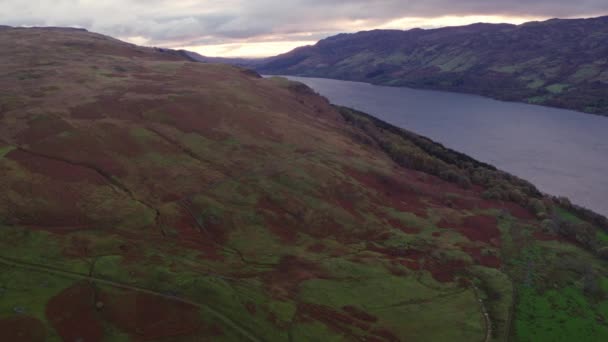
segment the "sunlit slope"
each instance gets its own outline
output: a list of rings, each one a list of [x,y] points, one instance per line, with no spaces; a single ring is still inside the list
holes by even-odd
[[[222,65],[193,63],[172,52],[137,47],[89,32],[59,29],[8,29],[0,31],[0,175],[0,335],[12,341],[125,341],[274,341],[347,340],[392,341],[552,340],[556,338],[602,339],[608,332],[604,319],[607,314],[607,264],[600,259],[606,244],[602,218],[541,196],[531,185],[414,134],[387,125],[361,113],[334,107],[303,85],[280,79],[263,79],[249,71]]]

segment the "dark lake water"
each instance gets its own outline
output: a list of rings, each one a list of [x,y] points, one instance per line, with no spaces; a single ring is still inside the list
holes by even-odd
[[[608,118],[571,111],[524,104],[503,102],[476,96],[433,91],[377,86],[364,83],[288,76],[287,78],[305,83],[335,104],[343,105],[366,112],[394,125],[419,133],[454,149],[532,182],[542,191],[554,195],[566,196],[576,203],[608,216]]]

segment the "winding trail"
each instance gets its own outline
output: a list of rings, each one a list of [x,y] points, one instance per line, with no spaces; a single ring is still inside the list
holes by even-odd
[[[105,279],[95,277],[84,274],[68,271],[44,265],[26,262],[0,256],[0,263],[11,267],[15,267],[32,271],[46,273],[54,275],[78,280],[82,280],[97,284],[108,286],[120,289],[133,291],[150,295],[182,303],[196,307],[207,312],[234,330],[241,334],[244,340],[256,342],[263,341],[251,332],[220,312],[210,306],[179,297],[169,295],[153,290]]]
[[[477,300],[480,305],[480,309],[481,313],[484,318],[485,325],[486,329],[486,333],[485,335],[484,342],[490,342],[492,338],[492,324],[488,310],[487,310],[483,301],[480,295],[480,290],[474,284],[470,284],[473,290],[475,295],[475,299]]]

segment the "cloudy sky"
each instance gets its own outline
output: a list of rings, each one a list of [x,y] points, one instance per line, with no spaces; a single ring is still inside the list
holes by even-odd
[[[417,27],[427,28],[465,24],[477,22],[502,22],[519,23],[556,17],[566,18],[608,15],[608,0],[363,0],[141,0],[0,0],[0,24],[15,26],[64,26],[81,27],[142,45],[189,49],[210,56],[268,56],[288,51],[295,47],[314,43],[320,39],[341,32],[352,32],[377,28],[407,29]]]

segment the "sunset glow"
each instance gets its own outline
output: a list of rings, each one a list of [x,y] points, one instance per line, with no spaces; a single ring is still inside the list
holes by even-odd
[[[542,17],[486,16],[471,15],[469,16],[443,16],[434,18],[414,17],[406,17],[389,21],[379,24],[373,24],[365,20],[357,20],[340,23],[343,28],[341,32],[356,32],[365,30],[382,29],[400,29],[405,30],[415,28],[433,28],[464,25],[483,22],[484,23],[501,23],[520,24],[531,21],[544,20],[548,18]],[[312,40],[290,40],[280,41],[261,42],[247,41],[218,44],[186,46],[179,46],[179,48],[193,51],[205,56],[214,57],[244,57],[255,58],[272,56],[288,52],[300,46],[313,45],[318,41]]]
[[[317,41],[279,41],[275,42],[253,42],[235,43],[211,45],[187,46],[183,47],[183,49],[193,51],[205,56],[217,57],[252,57],[252,58],[273,56],[293,50],[295,48],[302,46],[315,44]]]

